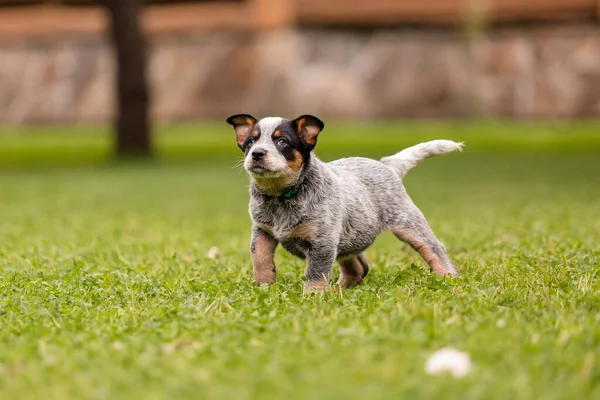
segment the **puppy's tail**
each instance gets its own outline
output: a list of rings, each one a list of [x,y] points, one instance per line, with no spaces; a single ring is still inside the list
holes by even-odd
[[[384,164],[392,168],[401,178],[405,176],[408,171],[414,167],[421,161],[429,157],[454,151],[462,151],[464,144],[448,140],[435,140],[427,142],[421,143],[406,149],[394,155],[382,158],[380,161]]]

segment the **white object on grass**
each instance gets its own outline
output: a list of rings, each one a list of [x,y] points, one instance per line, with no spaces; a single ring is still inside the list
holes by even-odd
[[[460,378],[466,376],[471,370],[471,361],[468,354],[452,348],[444,348],[437,351],[430,356],[425,365],[425,372],[431,375],[436,375],[447,372],[451,374],[455,378]]]
[[[213,259],[215,259],[218,253],[218,249],[217,247],[213,247],[211,248],[210,248],[207,254],[208,258]]]

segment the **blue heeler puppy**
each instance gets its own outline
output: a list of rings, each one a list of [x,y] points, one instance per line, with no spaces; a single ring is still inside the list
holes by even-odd
[[[357,157],[346,158],[327,163],[322,162],[312,153],[324,123],[312,115],[304,115],[292,120],[276,117],[258,119],[246,114],[236,114],[226,120],[234,127],[238,146],[245,153],[244,166],[251,178],[249,211],[253,222],[250,250],[256,284],[273,284],[276,279],[274,252],[279,243],[289,252],[307,261],[305,291],[322,290],[327,287],[335,260],[340,264],[341,272],[338,284],[345,287],[362,282],[369,269],[363,253],[383,231],[389,230],[419,253],[432,269],[439,275],[456,274],[456,269],[448,257],[444,245],[436,238],[423,215],[407,194],[402,182],[403,176],[420,161],[428,157],[461,149],[463,144],[447,140],[436,140],[419,144],[379,161]]]

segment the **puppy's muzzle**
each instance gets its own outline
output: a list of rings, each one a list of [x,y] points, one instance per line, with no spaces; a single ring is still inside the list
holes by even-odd
[[[259,161],[263,159],[266,154],[266,151],[262,149],[257,149],[253,151],[252,152],[252,159],[255,161]]]

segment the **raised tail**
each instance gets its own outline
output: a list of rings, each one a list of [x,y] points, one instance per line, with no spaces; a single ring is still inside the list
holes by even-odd
[[[456,150],[461,151],[464,145],[462,142],[458,143],[450,140],[434,140],[427,142],[421,143],[406,149],[394,155],[382,158],[380,161],[384,164],[392,168],[401,178],[405,176],[408,171],[414,167],[421,161],[432,156],[451,152]]]

